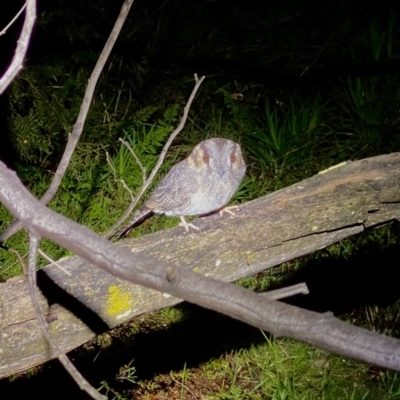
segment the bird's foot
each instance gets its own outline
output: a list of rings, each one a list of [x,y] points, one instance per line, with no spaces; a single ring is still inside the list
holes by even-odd
[[[240,210],[239,206],[235,205],[236,206],[232,206],[224,208],[223,208],[220,210],[219,211],[220,216],[222,217],[224,212],[225,212],[231,215],[236,215],[236,213],[231,210],[239,211],[241,211]]]
[[[183,226],[185,228],[186,232],[189,232],[189,228],[192,228],[198,231],[201,229],[197,227],[191,223],[188,223],[182,215],[180,218],[181,220],[181,224],[180,222],[179,226]]]

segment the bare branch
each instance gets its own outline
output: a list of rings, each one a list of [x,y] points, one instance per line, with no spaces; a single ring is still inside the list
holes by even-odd
[[[0,199],[6,207],[32,231],[74,252],[82,258],[116,276],[130,281],[217,311],[272,333],[276,336],[291,337],[338,354],[342,354],[368,363],[400,371],[400,340],[381,335],[353,326],[333,317],[330,313],[320,314],[268,299],[238,286],[213,279],[192,271],[172,267],[164,261],[145,256],[138,252],[132,252],[124,246],[119,247],[95,234],[87,228],[69,220],[49,209],[35,199],[21,183],[15,173],[7,169],[4,164],[0,162]],[[391,155],[391,168],[397,169],[400,159]]]
[[[39,248],[38,251],[39,255],[43,257],[43,258],[51,264],[48,265],[54,265],[66,274],[70,276],[71,276],[71,273],[61,266],[58,262],[54,260],[43,251]]]
[[[22,271],[24,275],[27,275],[28,272],[25,264],[22,257],[21,256],[16,250],[9,248],[8,251],[14,254],[15,254],[18,259],[21,266]],[[9,269],[7,267],[7,269],[2,272],[4,272]]]
[[[27,4],[25,2],[24,4],[18,12],[14,17],[7,25],[4,29],[0,31],[0,36],[4,35],[7,32],[8,28],[12,26],[12,25],[18,18],[25,9]]]
[[[103,237],[109,237],[124,220],[129,216],[136,205],[152,182],[159,169],[163,163],[164,159],[169,148],[176,136],[181,132],[185,125],[191,105],[199,88],[201,84],[205,78],[203,75],[199,80],[197,74],[195,74],[195,85],[189,98],[184,108],[184,112],[180,122],[177,128],[172,132],[163,148],[158,160],[150,175],[137,194],[134,199],[126,210],[116,223],[115,223],[104,233]]]
[[[56,353],[59,360],[81,389],[86,391],[94,400],[104,400],[108,398],[102,395],[98,392],[88,383],[74,366],[65,354],[61,352],[51,335],[46,321],[40,307],[37,290],[36,273],[36,266],[37,254],[39,246],[39,237],[30,232],[29,239],[29,248],[28,265],[29,271],[28,275],[29,281],[29,290],[32,302],[40,327],[50,346],[55,353]]]
[[[9,67],[3,76],[0,80],[0,95],[4,92],[22,68],[23,61],[24,61],[28,46],[34,23],[36,16],[36,0],[26,0],[26,15],[23,27],[21,33],[20,37],[17,43],[17,46],[14,57]]]
[[[304,283],[298,283],[300,284],[293,285],[289,287],[282,288],[264,293],[260,293],[260,296],[264,296],[271,300],[277,300],[282,299],[293,296],[299,294],[305,294],[303,295],[309,294],[308,286]]]
[[[63,177],[70,162],[72,155],[81,136],[97,82],[106,62],[117,39],[134,0],[125,0],[117,20],[103,49],[101,53],[94,69],[89,79],[88,83],[78,117],[73,130],[69,137],[64,153],[49,188],[41,199],[41,203],[45,205],[52,199],[57,191]],[[21,229],[22,225],[18,220],[10,226],[0,237],[0,242],[4,241]],[[29,3],[35,0],[27,0],[28,7],[27,12],[29,13]]]

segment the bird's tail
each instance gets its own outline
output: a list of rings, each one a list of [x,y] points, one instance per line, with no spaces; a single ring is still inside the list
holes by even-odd
[[[146,207],[142,207],[134,213],[132,220],[117,231],[108,238],[110,240],[114,238],[118,239],[130,233],[135,227],[140,225],[143,221],[153,215],[154,213],[153,211]]]

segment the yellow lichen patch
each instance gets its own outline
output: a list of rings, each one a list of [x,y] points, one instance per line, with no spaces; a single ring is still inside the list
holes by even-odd
[[[111,315],[115,316],[126,315],[130,313],[133,300],[131,294],[125,291],[121,290],[121,288],[115,285],[111,285],[108,290],[108,297],[106,303],[106,312]]]

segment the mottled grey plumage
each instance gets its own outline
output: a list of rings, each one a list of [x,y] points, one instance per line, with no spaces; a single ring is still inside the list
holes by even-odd
[[[111,237],[121,237],[127,234],[144,219],[155,213],[181,217],[183,225],[188,232],[190,226],[198,230],[195,226],[186,222],[184,216],[207,214],[220,209],[227,204],[237,189],[245,173],[246,166],[242,156],[240,146],[231,140],[219,138],[215,138],[201,141],[186,159],[173,166],[166,176],[162,179],[149,198],[139,210],[135,212],[131,221]]]

